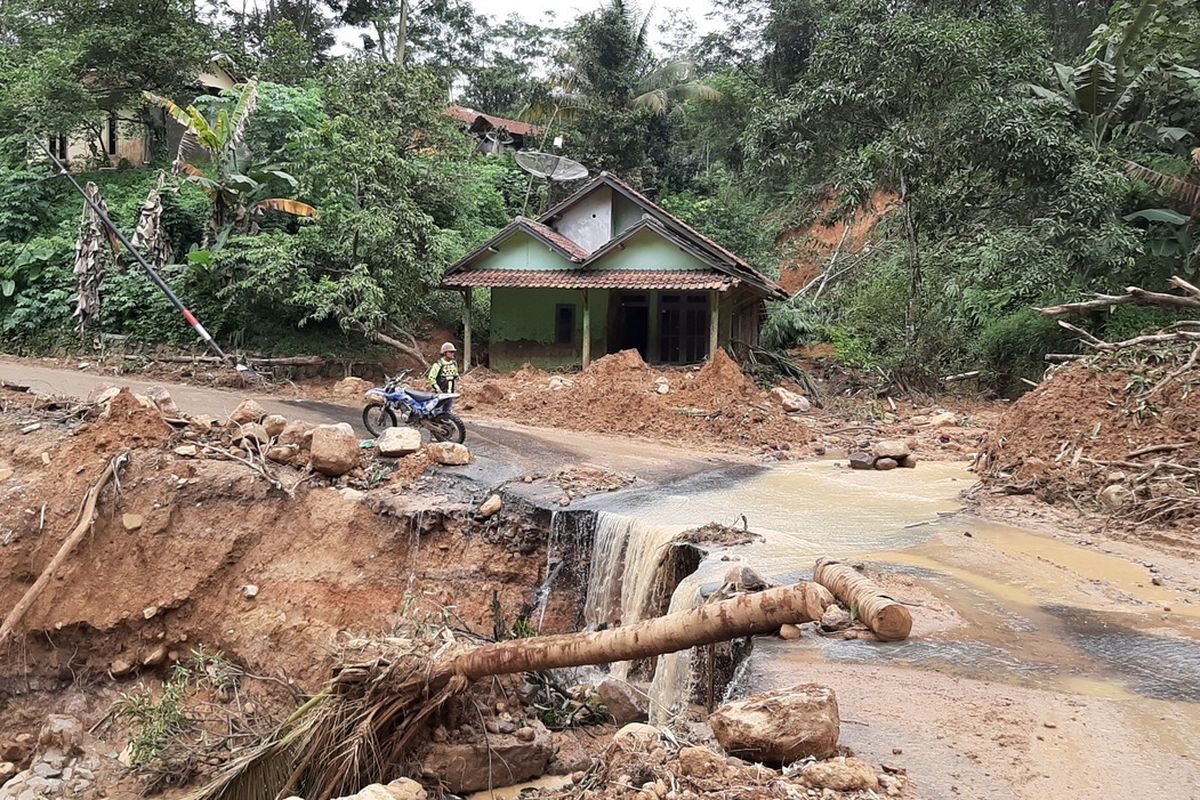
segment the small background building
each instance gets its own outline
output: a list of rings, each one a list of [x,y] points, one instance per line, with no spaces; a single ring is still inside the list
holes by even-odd
[[[141,112],[133,109],[118,109],[97,120],[94,135],[55,135],[48,137],[47,145],[59,160],[85,167],[114,167],[124,161],[137,167],[152,161],[152,135]],[[238,82],[223,58],[217,57],[195,79],[195,96],[219,94],[222,90],[231,89]],[[174,152],[184,128],[164,111],[154,108],[151,113],[158,114],[167,132],[168,152]],[[187,106],[194,98],[171,98]]]
[[[476,136],[480,140],[479,151],[488,154],[496,153],[506,149],[520,150],[535,145],[534,138],[542,131],[538,126],[483,113],[460,105],[450,105],[443,113],[464,123],[468,132]]]
[[[593,357],[632,348],[650,363],[685,364],[704,360],[717,348],[733,341],[757,345],[766,298],[785,299],[787,294],[770,278],[667,212],[615,176],[602,173],[537,220],[519,217],[494,237],[447,270],[442,286],[464,290],[482,287],[491,289],[490,367],[501,370],[517,369],[526,362],[545,369],[588,364]],[[465,321],[465,355],[469,356],[470,314]]]

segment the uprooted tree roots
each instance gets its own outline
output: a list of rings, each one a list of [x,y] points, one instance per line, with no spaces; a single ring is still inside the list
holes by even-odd
[[[817,583],[799,583],[732,599],[606,631],[558,635],[475,645],[456,638],[448,628],[382,641],[369,660],[342,667],[322,691],[298,709],[271,739],[232,762],[223,774],[197,794],[198,800],[265,800],[297,793],[309,800],[324,800],[386,778],[390,767],[400,764],[431,715],[475,681],[494,676],[645,658],[745,636],[775,631],[782,625],[819,619],[834,597]]]

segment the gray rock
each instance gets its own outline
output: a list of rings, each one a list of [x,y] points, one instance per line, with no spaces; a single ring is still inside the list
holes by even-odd
[[[874,469],[882,471],[889,471],[899,467],[899,462],[895,459],[888,457],[882,457],[875,460]]]
[[[869,470],[874,469],[875,458],[868,453],[859,451],[860,452],[854,452],[849,455],[849,465],[851,469],[864,470]]]
[[[376,445],[381,455],[387,457],[402,457],[418,451],[422,448],[421,432],[415,428],[405,426],[403,427],[389,427],[376,439]]]
[[[609,677],[600,682],[596,689],[599,699],[617,725],[624,725],[633,722],[644,722],[648,720],[649,700],[646,692],[624,681]]]

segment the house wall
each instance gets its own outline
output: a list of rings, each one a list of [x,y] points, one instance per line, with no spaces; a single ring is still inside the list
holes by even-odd
[[[510,371],[518,369],[526,363],[542,369],[552,369],[579,365],[581,356],[583,309],[583,292],[578,290],[497,288],[491,292],[491,334],[489,346],[489,362],[492,369]],[[603,355],[607,339],[608,291],[591,289],[589,296],[593,359]],[[573,343],[562,345],[555,343],[556,309],[561,304],[576,305],[576,331]]]
[[[488,252],[483,255],[472,265],[472,269],[483,270],[556,270],[569,269],[578,265],[567,260],[542,242],[535,239],[522,231],[519,231],[496,247],[497,252]]]
[[[610,240],[613,234],[613,193],[610,187],[602,186],[583,198],[564,212],[555,225],[556,230],[591,253]]]
[[[613,199],[613,236],[626,230],[641,219],[645,212],[643,208],[622,195],[617,194]]]
[[[634,235],[620,247],[599,258],[590,268],[597,269],[674,270],[686,269],[691,270],[707,270],[712,269],[699,259],[663,238],[652,230],[644,229]]]

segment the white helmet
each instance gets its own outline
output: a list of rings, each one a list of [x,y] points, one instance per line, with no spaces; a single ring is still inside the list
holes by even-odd
[[[443,354],[456,352],[456,348],[454,344],[450,342],[446,342],[441,346],[440,351]]]

